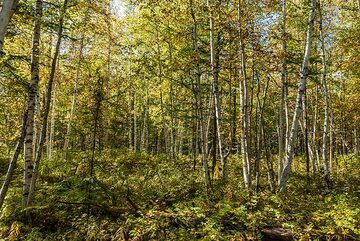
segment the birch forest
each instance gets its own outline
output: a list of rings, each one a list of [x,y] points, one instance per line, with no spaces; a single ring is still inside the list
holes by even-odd
[[[158,240],[249,241],[253,240],[272,241],[357,241],[360,237],[360,0],[0,0],[0,240],[80,240],[153,241]]]

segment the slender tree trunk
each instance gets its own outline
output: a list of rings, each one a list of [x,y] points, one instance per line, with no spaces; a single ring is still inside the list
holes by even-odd
[[[9,166],[7,172],[5,176],[5,179],[2,185],[0,192],[0,211],[1,209],[5,198],[14,172],[15,170],[17,161],[23,147],[26,134],[27,121],[28,117],[28,110],[26,110],[23,116],[23,121],[22,126],[17,144],[15,148],[13,156],[9,164]]]
[[[210,177],[208,165],[207,160],[207,136],[206,132],[205,121],[202,105],[201,82],[201,73],[200,64],[198,60],[196,63],[195,71],[196,85],[196,89],[195,93],[196,97],[198,118],[200,134],[199,134],[201,146],[202,161],[204,180],[205,186],[208,191],[210,190]],[[189,0],[189,5],[192,18],[193,22],[193,47],[196,53],[199,54],[198,43],[199,39],[198,38],[198,25],[195,14],[193,6],[193,0]]]
[[[315,165],[313,166],[318,167],[319,167],[319,155],[317,139],[317,132],[318,114],[318,86],[316,85],[315,91],[315,95],[314,112],[313,123],[312,148],[313,157]]]
[[[52,109],[51,114],[50,127],[49,144],[49,155],[48,157],[51,161],[52,157],[54,142],[54,133],[55,123],[56,105],[56,92],[57,86],[55,82],[54,84],[53,96]]]
[[[248,145],[249,145],[248,140],[248,114],[247,107],[248,103],[247,96],[247,83],[246,64],[245,45],[244,45],[242,25],[241,17],[241,0],[239,0],[238,11],[239,32],[240,46],[241,65],[240,72],[240,76],[242,76],[242,81],[240,81],[240,92],[241,114],[241,124],[242,128],[241,135],[241,148],[243,168],[243,172],[245,188],[251,188],[251,167],[250,163]]]
[[[38,122],[37,119],[39,119],[41,115],[40,107],[39,92],[38,90],[38,93],[35,99],[35,108],[34,125],[33,143],[33,151],[32,160],[35,160],[36,156],[36,152],[38,136],[39,130],[38,132],[39,125],[36,123]]]
[[[147,151],[148,149],[148,120],[150,103],[149,88],[149,81],[147,78],[146,83],[146,100],[144,116],[143,125],[143,129],[141,139],[141,151]]]
[[[310,181],[310,159],[309,154],[308,127],[308,120],[307,101],[307,91],[306,86],[302,97],[303,111],[303,121],[304,131],[303,129],[304,139],[305,156],[306,162],[306,172],[307,180]]]
[[[168,154],[170,153],[169,149],[168,134],[166,122],[165,115],[165,110],[163,100],[163,93],[161,89],[160,94],[160,107],[161,111],[162,125],[162,133],[164,144],[164,151],[167,155]],[[161,84],[161,81],[160,82]]]
[[[283,171],[281,175],[279,187],[278,186],[279,191],[283,191],[289,178],[291,165],[293,160],[295,143],[297,138],[298,126],[299,117],[301,113],[302,99],[306,86],[306,80],[309,72],[308,68],[310,55],[311,46],[311,42],[313,29],[315,14],[315,0],[311,0],[311,7],[308,22],[305,51],[301,71],[301,76],[298,91],[296,103],[291,131],[287,150],[286,159]]]
[[[132,108],[131,93],[129,93],[128,96],[128,127],[128,133],[129,149],[132,150],[133,150],[133,140],[132,136],[133,128],[133,124],[131,116],[132,112]]]
[[[230,68],[230,86],[229,90],[231,94],[230,95],[232,99],[232,113],[231,117],[232,117],[231,140],[231,151],[236,150],[237,153],[238,149],[238,143],[236,135],[237,131],[237,92],[236,88],[233,87],[232,82],[232,74],[233,68]]]
[[[31,180],[30,188],[28,193],[24,193],[24,198],[27,198],[27,205],[31,205],[33,199],[38,171],[41,159],[43,146],[45,141],[49,113],[54,79],[56,70],[57,62],[61,44],[65,14],[66,14],[68,0],[64,0],[63,5],[60,11],[60,15],[57,35],[58,37],[54,54],[51,67],[50,75],[47,87],[45,106],[44,108],[42,124],[41,134],[37,151],[36,157],[35,159],[33,172]]]
[[[88,202],[90,205],[91,199],[92,201],[91,189],[93,181],[94,171],[95,158],[96,150],[96,138],[98,134],[99,123],[100,121],[101,106],[103,99],[104,93],[103,88],[103,84],[104,84],[101,76],[99,76],[98,79],[96,89],[94,94],[95,106],[93,114],[94,112],[94,123],[93,130],[92,145],[92,149],[90,161],[90,171],[89,173],[90,177],[90,181],[88,184],[88,198]],[[90,211],[90,206],[89,204],[88,207],[88,214]]]
[[[282,84],[281,89],[281,101],[279,113],[279,148],[278,171],[278,180],[280,185],[280,179],[281,173],[283,169],[284,158],[285,146],[284,139],[286,138],[284,134],[285,132],[286,134],[286,127],[284,126],[285,118],[285,107],[286,89],[287,67],[287,60],[286,53],[287,55],[286,44],[286,0],[283,0],[282,3],[282,53],[281,79]]]
[[[324,178],[328,185],[330,184],[329,173],[327,161],[327,144],[329,128],[329,109],[328,90],[326,78],[327,73],[326,62],[325,38],[324,33],[323,26],[323,22],[322,20],[323,18],[321,9],[322,7],[320,3],[322,1],[319,1],[319,6],[318,4],[319,12],[319,17],[320,21],[319,26],[320,30],[321,52],[322,66],[322,70],[321,81],[323,90],[324,100],[325,105],[324,108],[324,121],[323,125],[322,148],[322,155]]]
[[[38,92],[39,78],[39,72],[40,42],[40,36],[42,13],[42,0],[37,0],[36,3],[35,18],[33,35],[32,46],[31,73],[31,82],[29,86],[28,95],[27,105],[28,115],[27,121],[25,141],[24,162],[24,170],[23,203],[23,207],[27,207],[27,198],[29,193],[31,180],[33,173],[33,166],[34,162],[33,158],[34,154],[34,120],[36,108],[36,100]]]
[[[3,53],[3,46],[7,29],[13,14],[15,11],[17,7],[19,0],[4,0],[0,11],[0,57]]]
[[[255,121],[253,125],[253,107],[254,97],[255,69],[255,60],[254,62],[255,57],[255,53],[253,40],[251,39],[251,71],[250,92],[248,98],[247,96],[248,102],[248,114],[247,112],[248,120],[248,135],[247,133],[248,139],[248,151],[250,156],[254,156],[255,151],[256,147],[256,138],[253,138],[252,128],[254,125],[254,129],[256,129],[257,124]],[[250,23],[252,30],[250,30],[254,32],[254,24],[252,20],[251,19]]]
[[[219,96],[218,69],[219,65],[215,63],[215,58],[217,58],[216,53],[214,38],[215,33],[214,20],[213,11],[213,7],[211,1],[207,0],[207,5],[209,9],[210,33],[210,50],[211,68],[213,80],[212,85],[214,101],[214,107],[216,127],[215,130],[218,143],[218,147],[221,164],[222,174],[222,180],[225,184],[227,181],[228,174],[226,158],[223,152],[223,139],[221,131],[222,127],[221,126],[221,114]]]
[[[67,129],[65,137],[63,149],[63,153],[62,158],[66,160],[66,156],[68,148],[71,131],[71,126],[75,111],[77,100],[77,88],[80,75],[81,65],[83,48],[84,46],[84,38],[83,36],[81,40],[79,52],[77,65],[76,74],[74,82],[74,86],[73,93],[72,102],[70,111],[69,118],[67,126]]]
[[[173,158],[175,157],[176,143],[175,123],[174,110],[174,94],[173,79],[172,81],[173,76],[172,75],[173,71],[171,69],[170,72],[170,84],[169,88],[170,100],[170,116],[171,120],[170,135],[170,149],[171,157]],[[171,67],[174,63],[173,62],[173,53],[172,55],[173,50],[173,46],[171,42],[168,42],[169,48],[169,59]]]
[[[257,140],[257,159],[255,167],[255,172],[256,192],[258,193],[260,185],[260,151],[262,146],[261,143],[261,135],[263,129],[264,131],[264,124],[265,126],[264,119],[264,111],[267,97],[269,82],[270,78],[267,78],[267,80],[265,84],[263,92],[263,96],[261,104],[260,103],[260,98],[258,93],[257,97],[257,100],[259,105],[260,112],[260,116],[258,121]],[[267,140],[263,139],[262,141],[264,142]],[[265,153],[264,158],[265,160],[265,156],[266,155]],[[260,84],[261,83],[257,84],[260,85]],[[259,89],[260,90],[260,86]]]
[[[193,163],[193,170],[196,170],[197,158],[198,160],[199,152],[199,146],[202,146],[198,144],[201,142],[199,140],[200,127],[199,118],[197,118],[199,115],[197,105],[198,107],[198,104],[195,97],[194,113],[193,134],[193,152],[194,156]],[[195,93],[196,89],[195,85],[194,84],[194,86],[193,88]]]
[[[333,168],[334,150],[334,128],[333,117],[333,113],[331,110],[330,115],[330,131],[329,136],[330,140],[329,141],[329,172],[332,173],[333,173]],[[330,105],[330,102],[329,103]]]

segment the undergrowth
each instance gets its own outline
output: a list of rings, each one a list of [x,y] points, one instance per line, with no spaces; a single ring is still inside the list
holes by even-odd
[[[21,174],[19,170],[16,174],[1,214],[0,231],[0,238],[4,240],[165,240],[261,240],[263,230],[279,227],[285,229],[294,236],[296,240],[357,240],[360,236],[360,216],[359,169],[359,160],[353,157],[343,157],[338,163],[337,173],[332,175],[332,187],[327,187],[323,182],[320,174],[312,175],[310,179],[298,172],[293,172],[287,190],[279,195],[270,191],[264,174],[258,194],[244,190],[243,185],[240,160],[237,156],[229,156],[229,181],[226,188],[216,180],[217,172],[212,185],[213,189],[207,192],[204,187],[200,163],[193,171],[192,161],[183,155],[171,160],[167,157],[133,153],[126,150],[106,150],[99,154],[95,163],[95,175],[89,178],[89,153],[72,153],[66,161],[59,158],[43,161],[34,205],[24,211],[21,207]],[[346,168],[351,166],[351,171]]]

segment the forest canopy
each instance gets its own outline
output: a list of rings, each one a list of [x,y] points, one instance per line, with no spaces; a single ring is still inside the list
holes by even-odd
[[[0,240],[11,240],[306,240],[360,240],[360,54],[360,0],[320,0],[69,0],[2,0],[0,14]]]

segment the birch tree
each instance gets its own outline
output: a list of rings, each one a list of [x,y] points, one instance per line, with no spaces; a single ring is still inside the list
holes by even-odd
[[[2,185],[0,192],[0,211],[2,207],[11,181],[15,170],[16,168],[17,161],[22,150],[26,134],[26,130],[28,114],[28,111],[26,110],[23,116],[23,120],[21,129],[18,141],[15,148],[14,153],[10,161],[7,172],[6,171],[5,179]]]
[[[284,133],[284,129],[286,133],[286,127],[284,126],[285,116],[285,109],[286,87],[286,75],[287,69],[286,60],[287,62],[286,55],[286,0],[283,0],[282,3],[282,53],[281,76],[281,102],[279,112],[279,148],[278,171],[278,177],[282,176],[281,175],[281,174],[283,167],[284,158],[283,158],[285,150]],[[278,180],[279,181],[280,181],[280,177]]]
[[[0,53],[2,56],[3,50],[3,46],[8,26],[14,12],[17,7],[19,0],[4,0],[0,11]]]
[[[249,130],[248,132],[249,126],[248,119],[248,103],[247,82],[246,61],[245,46],[244,41],[243,26],[241,18],[242,18],[242,0],[239,0],[238,5],[238,11],[239,35],[240,51],[239,55],[241,56],[241,66],[239,72],[239,76],[241,76],[240,84],[240,93],[241,115],[241,150],[242,158],[243,172],[245,188],[251,188],[251,167],[249,155],[249,141],[248,136]]]
[[[202,107],[201,86],[201,77],[200,64],[197,59],[195,69],[196,87],[195,94],[197,110],[197,116],[199,125],[201,148],[203,172],[205,185],[208,190],[210,187],[210,178],[209,169],[207,161],[207,138],[204,115]],[[192,35],[194,52],[198,54],[199,49],[198,48],[198,23],[194,11],[193,0],[189,0],[190,13],[192,17],[193,23],[193,33]]]
[[[47,84],[47,89],[45,101],[41,131],[38,148],[36,153],[36,157],[34,162],[34,166],[32,170],[32,175],[30,180],[25,184],[26,188],[24,186],[23,198],[28,201],[25,206],[29,206],[32,202],[35,190],[35,186],[42,154],[42,150],[45,142],[46,134],[47,130],[48,118],[50,110],[50,105],[52,94],[53,86],[56,70],[58,58],[60,52],[60,48],[62,39],[64,23],[66,13],[68,5],[68,0],[64,0],[63,4],[60,11],[60,15],[57,36],[57,40],[54,55],[52,61],[50,74],[48,83]]]
[[[222,176],[222,181],[226,184],[228,173],[227,166],[226,157],[223,152],[223,139],[221,131],[222,131],[221,124],[221,113],[219,99],[219,94],[218,67],[215,61],[216,56],[215,55],[217,51],[215,50],[216,46],[215,45],[215,41],[214,37],[215,33],[213,10],[214,7],[210,0],[207,0],[207,6],[209,9],[210,40],[210,58],[211,64],[212,82],[212,86],[214,102],[214,107],[216,127],[215,131],[218,142],[218,147],[221,164]]]
[[[322,163],[325,181],[329,184],[329,172],[327,160],[327,151],[328,147],[327,142],[328,142],[329,122],[329,99],[327,83],[326,78],[327,72],[326,63],[326,59],[325,38],[324,33],[322,9],[321,0],[319,0],[318,8],[319,14],[319,26],[320,30],[321,52],[322,67],[321,74],[321,81],[323,92],[325,106],[324,107],[324,121],[323,125],[322,146]]]
[[[311,48],[313,30],[314,24],[315,12],[316,0],[311,0],[311,6],[309,15],[308,19],[305,49],[304,56],[301,69],[300,77],[300,81],[298,89],[296,102],[291,130],[289,139],[288,144],[284,168],[281,174],[278,189],[280,192],[285,190],[286,185],[289,178],[291,165],[293,161],[294,155],[294,150],[296,142],[298,130],[299,120],[301,113],[303,95],[306,88],[306,83],[309,72],[309,63]]]
[[[28,115],[26,128],[24,162],[24,175],[23,198],[23,206],[26,207],[27,206],[27,202],[33,170],[34,136],[34,120],[36,108],[36,100],[38,93],[38,87],[40,78],[39,74],[40,41],[42,12],[43,4],[42,0],[37,0],[36,3],[34,30],[32,44],[31,74],[31,82],[29,86],[28,95],[27,105]]]

